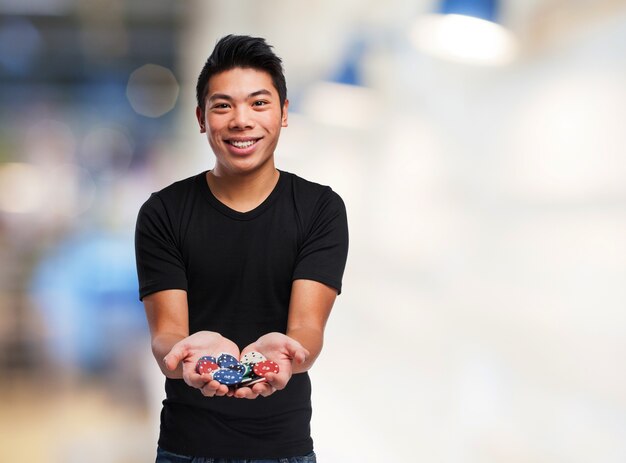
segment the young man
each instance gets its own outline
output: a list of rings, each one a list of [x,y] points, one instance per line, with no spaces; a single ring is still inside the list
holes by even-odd
[[[166,379],[157,462],[252,461],[314,462],[315,458],[310,431],[311,408],[309,370],[322,349],[324,329],[341,284],[348,248],[348,234],[345,207],[340,197],[330,189],[275,168],[274,153],[282,127],[287,127],[288,103],[281,61],[262,38],[230,35],[220,40],[203,68],[197,83],[197,121],[215,156],[214,169],[173,184],[150,197],[139,212],[136,231],[136,254],[141,298],[144,303],[151,334],[153,353]],[[234,389],[194,370],[200,356],[228,353],[238,358],[253,350],[278,363],[279,373],[266,375],[268,381]]]

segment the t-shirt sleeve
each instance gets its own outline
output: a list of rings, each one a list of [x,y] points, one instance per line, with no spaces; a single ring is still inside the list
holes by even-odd
[[[140,209],[136,225],[135,238],[135,249],[136,261],[139,284],[139,298],[142,299],[149,294],[166,289],[178,289],[187,290],[187,278],[184,264],[172,222],[161,199],[157,194],[153,194]]]
[[[348,250],[348,226],[345,206],[340,196],[329,188],[320,198],[315,207],[309,223],[305,230],[304,242],[300,247],[293,275],[293,280],[300,279],[308,279],[320,282],[336,289],[339,295],[341,292],[343,275],[346,263]]]

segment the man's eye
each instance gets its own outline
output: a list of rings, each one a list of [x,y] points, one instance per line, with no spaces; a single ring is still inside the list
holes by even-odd
[[[259,100],[260,101],[256,101],[252,104],[255,106],[264,106],[268,104],[268,102],[267,101]]]
[[[226,109],[230,106],[228,104],[224,103],[218,103],[213,106],[214,109]]]

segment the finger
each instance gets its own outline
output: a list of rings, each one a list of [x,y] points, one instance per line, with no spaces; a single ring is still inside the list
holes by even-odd
[[[200,389],[201,392],[204,396],[209,397],[213,397],[216,395],[217,389],[213,383],[213,381],[209,381],[204,384]]]
[[[210,373],[207,373],[200,375],[194,373],[184,376],[185,381],[189,386],[197,388],[203,388],[207,384],[211,382],[212,380]]]
[[[286,347],[289,355],[298,365],[304,363],[310,354],[308,350],[303,347],[300,343],[293,339],[289,338],[287,344],[286,342]]]
[[[223,385],[217,381],[213,380],[210,380],[203,385],[200,389],[203,395],[208,397],[223,396],[227,394],[229,390],[227,386]]]
[[[304,363],[310,355],[307,349],[302,348],[295,351],[292,357],[296,364],[300,365]]]
[[[259,383],[253,386],[252,388],[253,392],[264,397],[267,397],[274,393],[276,390],[271,384],[267,382],[262,382],[264,383]]]
[[[250,387],[241,387],[234,391],[234,398],[250,399],[254,399],[258,397],[258,394],[253,391]]]
[[[281,390],[285,388],[291,376],[283,375],[284,374],[267,373],[265,377],[270,386],[277,390]]]
[[[187,354],[187,349],[185,343],[182,341],[177,342],[164,358],[163,361],[165,365],[170,371],[174,371],[183,358],[185,358]]]
[[[213,379],[210,373],[198,374],[194,365],[192,362],[183,362],[183,378],[188,385],[192,387],[199,388],[204,387],[202,386]]]
[[[215,395],[220,397],[229,395],[230,391],[229,387],[225,385],[218,383],[219,385],[215,394]]]

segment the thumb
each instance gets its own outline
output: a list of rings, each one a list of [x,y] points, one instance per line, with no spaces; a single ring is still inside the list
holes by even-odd
[[[186,350],[180,341],[174,345],[170,351],[163,359],[164,365],[165,363],[166,368],[172,371],[176,370],[180,361],[184,358]]]
[[[302,364],[306,361],[310,354],[309,351],[302,347],[301,348],[297,350],[293,356],[294,359],[297,364]]]
[[[302,364],[306,361],[310,354],[308,350],[303,347],[300,343],[292,339],[291,339],[287,346],[288,351],[291,358],[298,364]]]

